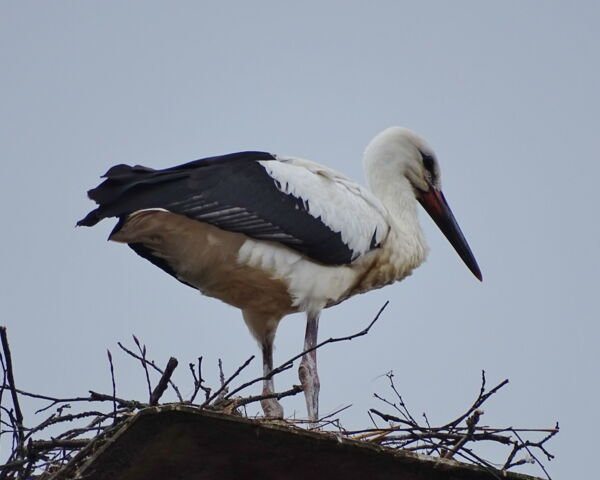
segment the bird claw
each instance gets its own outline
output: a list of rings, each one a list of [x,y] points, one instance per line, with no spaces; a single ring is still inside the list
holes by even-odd
[[[274,418],[283,418],[284,414],[284,411],[282,406],[277,399],[273,398],[269,398],[265,399],[260,400],[263,411],[265,417]]]

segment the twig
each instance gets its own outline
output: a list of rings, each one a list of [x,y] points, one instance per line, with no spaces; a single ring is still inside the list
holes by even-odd
[[[367,413],[372,423],[377,430],[378,427],[370,411],[367,412]]]
[[[475,410],[485,402],[488,398],[494,394],[500,389],[510,382],[506,379],[486,393],[485,393],[485,385],[486,383],[485,372],[486,371],[482,370],[482,383],[479,394],[477,398],[471,407],[463,414],[456,419],[449,423],[444,426],[444,428],[450,428],[457,425],[469,416]]]
[[[82,402],[89,401],[89,397],[79,397],[65,398],[63,399],[46,395],[36,394],[19,389],[15,389],[20,395],[32,398],[50,401],[52,403],[47,406],[37,410],[34,413],[38,414],[53,407],[54,406],[59,403]]]
[[[22,443],[24,437],[23,428],[23,417],[18,398],[15,380],[14,377],[11,354],[7,336],[7,330],[5,326],[0,326],[0,335],[4,356],[6,363],[6,372],[15,412],[15,417],[17,425],[19,438]]]
[[[463,447],[466,442],[473,437],[475,427],[484,411],[477,408],[470,417],[466,421],[467,426],[467,430],[466,434],[461,437],[455,444],[452,449],[446,452],[441,458],[452,458],[455,453],[462,447]]]
[[[546,470],[534,453],[532,449],[540,449],[549,460],[553,458],[543,444],[558,432],[558,423],[555,429],[525,429],[476,427],[483,412],[479,407],[503,386],[507,384],[508,380],[502,382],[487,392],[485,372],[482,372],[481,387],[476,399],[466,413],[442,427],[432,427],[426,414],[422,414],[427,426],[419,425],[406,406],[393,381],[393,374],[389,373],[390,385],[400,404],[394,403],[376,394],[376,398],[400,413],[401,417],[382,412],[371,408],[368,415],[374,414],[386,421],[397,423],[387,428],[376,427],[372,429],[346,433],[354,438],[376,443],[390,447],[412,451],[426,452],[430,454],[437,452],[440,458],[459,457],[483,467],[496,478],[501,478],[496,467],[465,446],[467,442],[491,441],[512,447],[504,466],[503,470],[528,462],[528,459],[514,460],[517,453],[522,450],[526,450],[533,462],[537,463],[549,478]],[[540,441],[535,442],[521,438],[517,432],[543,432],[548,434]],[[513,434],[515,438],[505,434]],[[467,425],[461,425],[464,420]]]
[[[2,406],[2,402],[3,396],[5,389],[7,389],[7,371],[4,360],[4,356],[0,354],[0,365],[2,369],[3,372],[2,385],[0,388],[0,407]],[[1,412],[0,410],[0,422],[3,422]]]
[[[63,422],[68,422],[79,419],[92,416],[96,417],[101,416],[107,414],[97,411],[87,411],[82,413],[64,415],[58,416],[53,415],[51,416],[39,425],[31,429],[28,433],[26,438],[30,438],[33,434],[46,428],[51,425]]]
[[[386,301],[371,322],[362,330],[354,334],[343,337],[334,338],[330,338],[306,350],[286,361],[274,369],[268,374],[245,383],[228,394],[225,398],[229,398],[240,391],[260,381],[267,380],[280,373],[292,367],[294,361],[303,357],[303,356],[328,344],[333,343],[352,340],[358,337],[366,335],[377,321],[390,302]]]
[[[407,429],[394,430],[388,429],[371,432],[369,442],[385,443],[408,442],[403,444],[403,449],[410,443],[417,441],[423,441],[429,439],[434,439],[458,442],[464,440],[464,435],[438,431],[432,431],[422,430],[414,431]],[[492,441],[508,445],[513,444],[510,437],[491,434],[473,434],[471,439],[475,441]],[[399,435],[389,435],[394,432],[405,432]],[[369,435],[364,435],[360,438],[368,438]],[[441,458],[451,458],[451,456],[444,456]],[[428,447],[418,447],[421,448],[430,448]]]
[[[489,462],[476,454],[470,449],[464,447],[459,451],[457,451],[457,455],[482,467],[492,476],[497,480],[501,480],[502,477],[498,474],[497,468]]]
[[[394,375],[393,371],[389,371],[386,375],[390,383],[390,386],[398,399],[401,407],[397,407],[394,402],[392,405],[396,408],[396,410],[400,413],[408,420],[414,424],[417,424],[417,422],[408,409],[401,395],[396,387],[393,379]]]
[[[148,362],[146,358],[146,346],[144,345],[142,346],[140,342],[136,336],[132,335],[135,343],[140,353],[141,357],[138,357],[141,363],[145,373],[149,400],[152,394],[152,389],[150,380],[149,373],[147,366]]]
[[[116,397],[116,385],[114,371],[114,367],[113,362],[112,355],[109,349],[107,349],[107,353],[109,361],[110,367],[111,378],[112,390],[112,394],[115,399]],[[113,412],[116,416],[117,405],[115,400],[113,400]],[[116,418],[115,419],[116,422]]]
[[[260,377],[254,379],[243,384],[232,391],[225,396],[226,400],[230,398],[237,393],[258,382],[272,378],[275,375],[289,369],[293,367],[293,363],[286,362],[274,369],[267,375]]]
[[[3,350],[3,354],[6,364],[6,376],[13,403],[15,413],[14,417],[9,411],[9,417],[15,426],[16,434],[16,439],[13,435],[13,445],[14,443],[13,454],[10,459],[14,458],[18,459],[24,456],[24,440],[25,438],[23,422],[23,417],[18,398],[12,363],[12,359],[8,340],[6,327],[0,325],[0,336]],[[0,472],[0,478],[5,478],[4,474]]]
[[[443,454],[440,450],[439,446],[436,445],[428,448],[427,453],[429,455],[436,453],[440,456]],[[427,428],[431,430],[431,425],[427,416],[425,412],[423,412],[422,415],[426,424]]]
[[[223,389],[225,385],[225,377],[223,367],[223,363],[221,358],[219,358],[218,361],[219,378],[221,386],[221,389]]]
[[[203,358],[201,355],[198,359],[198,375],[196,375],[195,367],[193,363],[189,363],[189,368],[193,377],[194,383],[194,389],[192,394],[190,397],[189,403],[193,404],[194,401],[200,389],[202,389],[205,394],[205,402],[209,398],[211,390],[210,388],[202,385],[204,381],[202,374],[202,364]]]
[[[215,393],[208,397],[205,401],[200,407],[204,407],[210,404],[213,400],[217,399],[221,399],[230,398],[230,395],[225,396],[227,386],[229,385],[231,381],[237,377],[241,372],[244,369],[250,364],[255,357],[253,354],[252,356],[245,361],[234,373],[226,381],[223,373],[221,360],[219,358],[219,366],[220,374],[221,386]],[[218,397],[222,396],[223,398]]]
[[[131,356],[139,360],[145,364],[150,366],[161,375],[165,373],[152,361],[147,360],[141,357],[134,352],[124,346],[119,342],[116,344],[125,352]],[[182,403],[184,403],[183,397],[181,395],[176,385],[169,379],[169,384],[176,394],[178,399]],[[151,390],[149,394],[151,395]]]
[[[547,451],[543,445],[547,441],[559,432],[558,424],[557,422],[555,431],[549,434],[545,437],[539,442],[534,443],[529,441],[524,441],[517,432],[513,432],[517,437],[521,443],[519,450],[520,449],[525,449],[531,457],[540,467],[548,479],[551,480],[551,478],[544,466],[541,462],[535,455],[529,447],[535,447],[540,449],[546,456],[548,460],[552,460],[555,457]],[[513,450],[511,454],[514,458],[514,453],[517,452]],[[518,462],[511,465],[513,466],[517,465]]]
[[[406,425],[413,426],[414,424],[408,421],[402,419],[396,416],[383,413],[375,409],[372,408],[368,411],[382,418],[382,420],[387,421],[392,421],[404,424]],[[376,395],[376,398],[384,400],[382,398]]]
[[[91,401],[109,401],[118,403],[120,406],[125,407],[132,409],[141,409],[146,407],[149,405],[133,400],[126,400],[110,395],[100,393],[92,391],[89,391],[90,397],[86,400]]]
[[[160,398],[168,386],[168,382],[169,382],[173,372],[178,365],[178,361],[174,357],[170,357],[164,372],[161,377],[157,385],[150,395],[150,399],[149,404],[152,406],[157,405]]]
[[[52,440],[39,440],[33,441],[28,445],[28,450],[32,452],[50,450],[55,448],[66,449],[78,450],[86,446],[93,439],[89,438],[90,439],[74,439]]]
[[[333,412],[322,417],[317,420],[317,423],[320,423],[327,419],[332,417],[352,407],[352,403],[336,410]]]
[[[235,408],[266,399],[274,398],[278,400],[285,397],[295,395],[303,391],[303,387],[299,385],[295,385],[290,389],[283,392],[252,396],[238,399],[234,400]]]
[[[209,399],[207,398],[209,397],[211,392],[211,388],[203,386],[202,384],[204,380],[202,376],[202,356],[198,358],[198,369],[199,385],[205,394],[205,399]]]

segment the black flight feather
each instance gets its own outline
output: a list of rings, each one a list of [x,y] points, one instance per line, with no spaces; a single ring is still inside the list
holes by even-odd
[[[77,223],[83,226],[93,226],[104,218],[115,217],[121,219],[112,233],[119,230],[129,214],[144,209],[159,208],[219,227],[226,230],[245,234],[255,239],[275,241],[294,249],[323,264],[338,265],[350,263],[356,255],[342,239],[340,232],[335,232],[320,218],[315,218],[308,210],[308,199],[297,198],[280,190],[276,182],[258,161],[277,161],[273,155],[263,152],[249,151],[198,160],[174,167],[160,170],[139,166],[117,165],[108,170],[102,183],[88,192],[88,196],[97,203],[98,207]],[[156,264],[147,252],[137,245],[132,247],[137,253]]]

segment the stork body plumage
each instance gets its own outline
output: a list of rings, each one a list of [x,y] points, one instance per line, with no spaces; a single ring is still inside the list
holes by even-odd
[[[379,134],[365,150],[364,163],[370,191],[336,171],[310,161],[260,152],[245,152],[204,159],[164,170],[118,165],[108,171],[102,184],[88,193],[99,206],[77,224],[90,226],[107,217],[117,217],[119,221],[108,239],[127,244],[137,253],[189,286],[241,309],[247,326],[262,348],[264,375],[273,369],[273,343],[278,324],[285,315],[296,312],[307,312],[307,324],[304,347],[306,351],[317,344],[319,312],[356,294],[379,288],[404,278],[425,260],[427,249],[417,217],[417,200],[425,207],[476,276],[482,278],[476,262],[441,193],[438,165],[432,150],[423,139],[407,129],[392,127]],[[305,392],[309,417],[313,421],[317,420],[319,384],[316,365],[316,350],[304,355],[299,368],[299,376]],[[283,410],[275,398],[261,402],[266,415],[283,416]],[[273,379],[264,381],[263,394],[274,393]]]

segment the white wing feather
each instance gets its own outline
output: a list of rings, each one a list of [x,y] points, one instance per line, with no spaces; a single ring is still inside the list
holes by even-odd
[[[389,232],[388,214],[384,206],[367,190],[352,180],[333,170],[310,161],[291,157],[277,156],[278,161],[263,161],[259,162],[276,182],[279,190],[302,200],[309,214],[319,219],[335,232],[340,232],[342,240],[353,251],[353,261],[371,250],[374,235],[376,244],[381,244]]]

